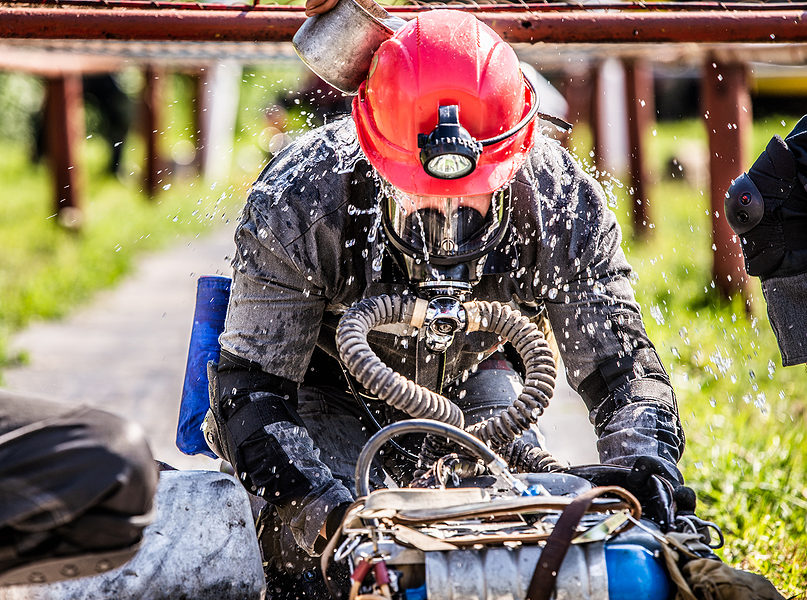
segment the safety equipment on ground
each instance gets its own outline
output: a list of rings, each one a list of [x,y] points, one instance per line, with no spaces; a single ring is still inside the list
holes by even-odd
[[[703,553],[708,550],[701,542],[697,534],[672,532],[661,538],[663,554],[668,573],[676,588],[675,600],[784,600],[771,583],[762,576],[732,568],[715,558],[702,558]]]
[[[807,271],[807,117],[803,117],[786,138],[774,136],[748,172],[735,180],[727,193],[725,203],[726,219],[740,237],[747,273],[764,278],[795,275]]]
[[[453,197],[491,193],[505,186],[515,175],[532,147],[535,130],[534,115],[537,99],[522,73],[515,52],[494,31],[470,14],[455,10],[436,10],[420,14],[396,32],[375,54],[368,77],[353,102],[353,114],[362,150],[383,179],[406,193],[430,196]],[[486,140],[489,144],[474,161],[465,153],[453,153],[461,158],[450,164],[445,151],[450,150],[440,127],[440,112],[444,128],[453,128],[458,134],[455,150],[464,145],[475,152],[479,149],[477,140]],[[432,172],[453,177],[443,178],[427,173],[421,161],[421,149]]]
[[[611,599],[626,600],[637,596],[667,598],[671,586],[658,557],[660,532],[651,522],[641,521],[641,509],[636,499],[626,490],[614,487],[593,488],[589,482],[573,475],[554,473],[510,475],[500,458],[474,436],[450,425],[422,419],[391,424],[372,437],[357,460],[356,489],[363,496],[349,509],[340,530],[322,554],[322,568],[326,573],[332,563],[350,563],[352,572],[349,598],[431,598],[437,600],[457,600],[470,597],[486,600],[508,597],[542,600],[555,594],[559,597],[599,598],[606,588]],[[450,438],[466,454],[491,467],[495,477],[481,477],[458,488],[369,490],[368,473],[376,453],[393,437],[419,432]]]

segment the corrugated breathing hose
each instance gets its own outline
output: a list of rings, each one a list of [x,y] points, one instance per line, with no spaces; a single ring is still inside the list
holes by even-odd
[[[367,341],[367,334],[373,328],[380,325],[396,323],[412,324],[417,303],[414,297],[407,297],[383,295],[365,299],[353,305],[341,319],[336,332],[336,344],[342,361],[349,372],[367,391],[395,408],[403,411],[415,418],[429,418],[462,428],[464,424],[464,417],[461,409],[447,398],[411,381],[384,364],[370,347]]]
[[[522,359],[525,369],[524,388],[512,405],[500,413],[470,427],[469,431],[494,448],[501,448],[529,429],[548,405],[553,393],[556,373],[553,353],[540,328],[519,312],[506,305],[497,302],[475,301],[464,304],[468,320],[467,331],[485,331],[497,334],[511,343]]]
[[[363,300],[353,305],[341,319],[336,334],[336,343],[342,361],[350,373],[365,389],[390,405],[416,418],[429,418],[463,428],[463,415],[458,406],[448,399],[402,376],[383,363],[366,342],[368,332],[379,325],[401,323],[418,328],[424,323],[427,301],[410,296],[403,297],[382,295]],[[523,390],[514,403],[497,414],[467,429],[492,448],[503,448],[535,424],[552,397],[556,372],[553,354],[540,328],[511,307],[497,302],[471,301],[463,304],[466,314],[466,332],[481,331],[494,333],[511,343],[521,357],[526,371]]]

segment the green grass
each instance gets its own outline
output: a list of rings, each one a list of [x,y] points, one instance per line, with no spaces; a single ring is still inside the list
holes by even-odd
[[[625,249],[638,275],[635,286],[648,331],[671,375],[688,441],[681,467],[687,481],[698,493],[700,516],[715,521],[726,533],[727,545],[718,552],[730,565],[767,575],[786,596],[807,593],[807,396],[807,372],[804,367],[783,368],[774,336],[765,316],[765,305],[755,279],[753,287],[755,296],[750,316],[740,298],[730,303],[719,299],[711,283],[711,227],[708,192],[678,179],[662,181],[653,188],[651,199],[652,238],[641,243],[629,239],[628,201],[619,199],[616,210],[626,233]],[[698,122],[659,125],[650,152],[657,158],[656,172],[678,148],[704,143],[705,133]],[[755,125],[751,157],[755,158],[773,133],[786,134],[796,121],[789,117],[783,126],[777,118]]]
[[[242,206],[246,191],[266,158],[256,143],[262,124],[262,108],[272,102],[278,90],[295,78],[299,69],[284,68],[267,70],[247,69],[239,114],[233,175],[229,181],[211,185],[196,177],[167,177],[155,199],[149,199],[142,191],[142,144],[136,135],[125,141],[124,176],[120,179],[103,171],[109,155],[105,144],[92,135],[82,146],[83,224],[79,232],[65,229],[56,220],[50,174],[45,165],[34,165],[29,161],[30,129],[26,124],[30,115],[38,109],[37,83],[33,78],[0,75],[0,103],[0,130],[6,134],[0,154],[0,190],[4,191],[0,209],[0,380],[3,367],[26,360],[24,355],[10,353],[8,345],[11,334],[34,320],[59,318],[93,296],[96,291],[113,285],[130,270],[138,254],[205,233],[234,219]],[[161,151],[167,159],[175,155],[175,149],[192,141],[191,82],[186,76],[171,76],[165,94],[166,112],[160,137]],[[142,82],[136,70],[123,74],[128,86],[136,92]],[[19,93],[19,89],[31,91],[26,97]]]
[[[43,166],[32,168],[20,146],[6,146],[0,164],[0,187],[8,191],[0,207],[0,238],[2,242],[2,260],[0,264],[0,362],[18,360],[4,352],[9,334],[33,320],[60,317],[89,298],[97,290],[114,284],[129,270],[138,253],[159,248],[183,238],[204,233],[236,214],[243,192],[234,186],[225,189],[211,190],[191,181],[174,183],[153,202],[140,192],[135,182],[122,183],[97,171],[87,173],[83,225],[78,233],[61,227],[55,218],[49,174]]]

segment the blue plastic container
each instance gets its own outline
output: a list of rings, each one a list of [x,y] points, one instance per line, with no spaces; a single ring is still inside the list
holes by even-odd
[[[639,544],[631,543],[610,542],[605,545],[605,557],[608,576],[609,600],[667,600],[671,597],[672,589],[668,575],[656,553]]]
[[[207,367],[209,361],[218,362],[220,355],[219,336],[223,330],[230,293],[231,280],[227,277],[217,276],[203,276],[198,279],[195,311],[187,361],[177,428],[176,445],[184,453],[189,455],[202,454],[216,458],[205,441],[201,429],[201,425],[209,406]]]

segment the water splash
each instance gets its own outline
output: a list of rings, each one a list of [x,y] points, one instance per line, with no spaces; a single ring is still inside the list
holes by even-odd
[[[661,309],[657,304],[651,304],[650,309],[650,313],[653,318],[657,323],[659,325],[665,325],[665,319]]]

